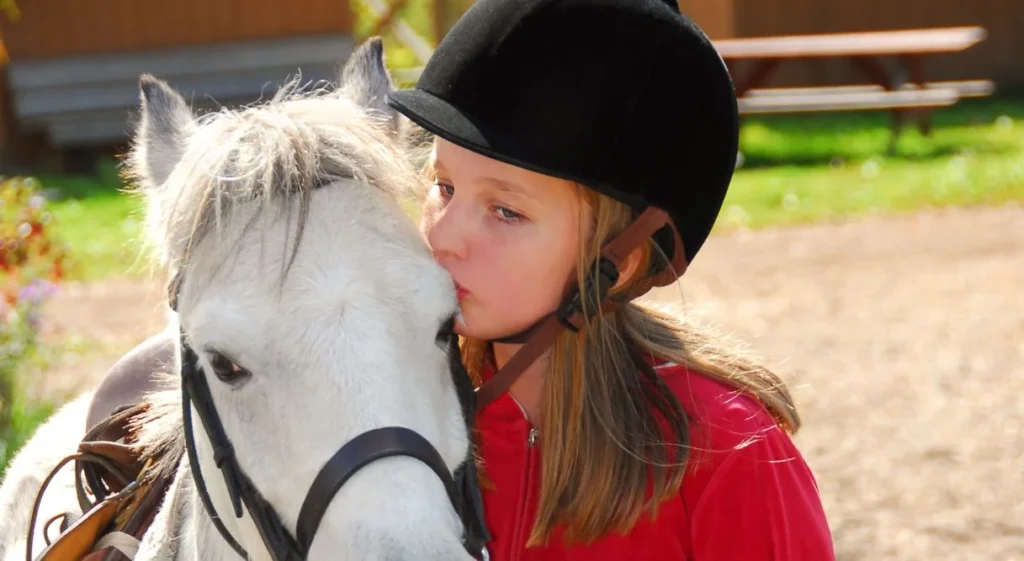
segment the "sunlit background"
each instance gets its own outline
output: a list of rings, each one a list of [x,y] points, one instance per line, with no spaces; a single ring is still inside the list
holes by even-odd
[[[650,295],[680,303],[694,320],[715,322],[769,362],[794,388],[806,427],[795,438],[817,475],[840,559],[1024,560],[1024,295],[1024,3],[1017,0],[682,0],[681,7],[706,29],[734,73],[744,117],[737,173],[713,238],[678,286]],[[279,83],[301,71],[302,80],[329,80],[356,43],[373,34],[384,36],[390,70],[402,85],[411,84],[436,43],[471,0],[289,0],[181,0],[177,2],[46,0],[4,0],[0,22],[4,69],[0,76],[0,398],[0,467],[53,407],[97,382],[122,354],[163,326],[163,282],[139,252],[140,207],[126,193],[117,165],[132,127],[139,73],[149,72],[167,80],[201,110],[267,99]],[[667,135],[683,129],[687,123],[665,123]]]

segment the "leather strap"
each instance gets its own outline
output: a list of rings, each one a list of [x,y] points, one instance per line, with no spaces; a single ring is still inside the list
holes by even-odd
[[[41,561],[56,560],[125,561],[126,555],[116,547],[106,545],[107,536],[120,533],[140,540],[153,520],[167,488],[167,478],[145,474],[145,467],[140,461],[140,451],[133,442],[129,429],[131,420],[149,407],[145,404],[123,408],[90,429],[78,446],[78,452],[63,459],[45,479],[34,504],[26,546],[26,559],[31,554],[34,529],[42,496],[51,479],[67,463],[75,461],[75,485],[83,515],[70,519],[66,516],[59,535],[37,559]],[[88,499],[91,492],[95,500]]]
[[[682,239],[667,213],[654,207],[649,207],[633,224],[605,246],[602,253],[608,259],[617,260],[617,267],[636,247],[665,227],[671,232],[673,250],[667,267],[657,273],[638,282],[632,290],[631,298],[641,296],[653,287],[661,287],[673,284],[686,271],[688,264],[685,259],[685,252]]]
[[[486,556],[484,541],[488,535],[485,528],[474,466],[470,465],[471,472],[463,471],[457,483],[439,454],[428,441],[410,429],[399,427],[389,427],[368,431],[345,444],[319,472],[307,494],[300,512],[297,537],[293,538],[275,511],[241,469],[216,409],[205,374],[197,364],[198,358],[187,342],[183,327],[180,336],[183,421],[185,436],[185,446],[198,495],[214,526],[229,545],[244,559],[250,558],[247,552],[225,527],[210,498],[195,446],[195,431],[191,418],[193,406],[201,421],[214,452],[214,463],[220,470],[237,517],[241,517],[244,504],[273,561],[300,561],[306,558],[309,547],[325,512],[337,491],[358,470],[376,459],[397,455],[411,456],[429,465],[442,480],[452,504],[457,510],[465,526],[464,545],[473,557]],[[461,392],[460,399],[464,406],[464,419],[472,415],[472,399],[466,404]],[[449,339],[449,353],[458,352],[458,341],[454,336]],[[466,497],[458,495],[461,488],[473,492]],[[473,462],[471,453],[466,461]],[[120,561],[108,558],[101,561]]]
[[[530,338],[492,378],[480,386],[476,390],[478,408],[484,408],[506,392],[520,375],[545,351],[566,328],[561,319],[555,314],[550,314],[543,321]],[[602,304],[602,311],[606,313],[618,306],[605,300]],[[569,320],[579,326],[584,314],[580,312]]]
[[[73,561],[81,559],[88,554],[104,531],[107,526],[112,522],[121,506],[127,499],[133,489],[127,489],[118,494],[112,495],[79,518],[51,544],[47,547],[36,557],[36,561]],[[30,526],[26,544],[26,561],[32,561],[33,537],[35,526],[34,521]],[[64,465],[62,462],[54,472]]]
[[[528,340],[492,378],[480,386],[476,392],[478,409],[485,407],[507,391],[521,373],[545,351],[565,328],[556,315],[551,314],[546,317]]]
[[[394,426],[374,429],[362,433],[343,445],[325,465],[314,480],[307,494],[298,518],[296,539],[302,551],[308,552],[324,514],[339,490],[361,468],[379,459],[392,456],[411,456],[428,465],[442,481],[449,499],[453,505],[459,505],[459,500],[455,483],[443,459],[433,446],[422,436],[408,428]]]
[[[191,413],[191,394],[196,393],[193,385],[201,384],[205,386],[205,379],[195,366],[197,359],[196,354],[186,344],[182,333],[182,361],[181,365],[183,424],[186,440],[186,451],[194,483],[203,506],[215,527],[232,549],[242,558],[248,560],[250,556],[227,529],[213,505],[207,489],[195,444]],[[238,498],[239,486],[237,479],[231,477],[230,465],[226,464],[224,455],[214,451],[217,458],[217,466],[221,468],[237,518],[241,518],[241,506]],[[219,434],[212,427],[211,420],[203,418],[205,414],[203,407],[208,407],[209,396],[207,391],[199,397],[207,400],[197,404],[197,411],[205,427],[212,446],[216,447]]]
[[[646,209],[628,226],[614,238],[603,246],[601,252],[602,256],[612,261],[617,268],[623,264],[631,252],[652,237],[654,233],[670,221],[666,212],[653,206]]]
[[[476,415],[477,405],[474,385],[462,359],[459,343],[459,336],[449,329],[449,334],[447,351],[450,371],[463,415],[463,420],[470,437],[470,444],[463,462],[454,472],[453,476],[461,502],[455,505],[464,526],[464,545],[471,555],[478,560],[490,558],[485,546],[492,538],[485,519],[482,495],[476,462],[475,445],[472,438]]]
[[[139,450],[129,442],[129,425],[131,420],[148,409],[149,405],[144,403],[133,406],[124,407],[95,425],[84,436],[78,447],[79,452],[91,458],[104,458],[106,462],[94,461],[75,461],[75,484],[81,510],[86,512],[109,495],[120,491],[130,482],[136,480],[142,468],[138,460]],[[95,499],[89,500],[85,488],[86,484]],[[124,440],[124,445],[117,442]]]

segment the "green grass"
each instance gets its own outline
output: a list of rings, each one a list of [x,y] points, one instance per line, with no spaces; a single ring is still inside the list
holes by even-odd
[[[16,453],[34,433],[38,426],[48,418],[67,398],[39,397],[37,389],[33,387],[63,347],[71,347],[67,344],[52,347],[39,345],[38,341],[18,337],[17,340],[22,344],[21,351],[14,354],[4,353],[0,358],[0,477],[2,477],[10,461]]]
[[[63,176],[41,175],[39,179],[45,189],[59,191],[59,198],[49,205],[55,219],[55,228],[59,237],[68,244],[73,264],[71,272],[74,278],[86,280],[121,274],[142,274],[144,270],[139,262],[139,239],[141,228],[141,208],[138,200],[121,192],[122,184],[113,161],[101,164],[98,176]]]
[[[784,164],[805,165],[824,165],[837,158],[862,160],[885,154],[891,138],[888,112],[873,111],[779,116],[745,119],[741,139],[746,158],[746,168]],[[1024,91],[997,98],[961,100],[956,106],[936,111],[931,119],[935,129],[931,137],[923,136],[908,122],[901,135],[896,155],[898,159],[921,161],[957,154],[968,148],[979,152],[1002,153],[1020,151],[1024,133],[1021,123],[1024,118]]]
[[[13,400],[10,404],[10,424],[6,426],[0,426],[0,478],[4,473],[8,463],[14,455],[34,433],[38,426],[55,412],[56,405],[49,402],[30,401],[21,393],[16,393]]]
[[[1024,95],[1006,98],[963,101],[955,107],[935,113],[933,136],[923,138],[914,127],[906,127],[894,154],[888,155],[890,138],[888,113],[860,113],[788,116],[745,120],[742,134],[743,167],[737,171],[716,229],[720,232],[739,227],[753,228],[858,218],[867,214],[911,212],[926,208],[994,204],[1024,200]],[[93,279],[115,274],[142,274],[147,272],[139,255],[141,216],[137,200],[119,192],[121,185],[113,163],[106,162],[97,177],[40,176],[44,187],[58,189],[63,199],[52,204],[59,235],[70,244],[77,278]]]
[[[909,212],[929,208],[1024,201],[1024,95],[1011,98],[963,101],[956,107],[935,113],[933,135],[924,137],[914,128],[905,128],[893,155],[888,153],[891,136],[887,113],[862,113],[790,116],[746,120],[742,132],[743,168],[737,171],[717,227],[719,231],[741,226],[750,228],[854,218],[868,214]]]

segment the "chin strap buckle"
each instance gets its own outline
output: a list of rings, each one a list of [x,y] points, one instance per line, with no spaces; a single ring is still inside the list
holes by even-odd
[[[581,312],[588,321],[600,312],[602,302],[619,278],[619,271],[613,262],[604,256],[597,261],[597,270],[590,273],[586,278],[582,295],[577,286],[573,288],[570,295],[565,299],[556,312],[559,320],[566,328],[573,332],[578,332],[580,327],[572,322],[574,316]]]

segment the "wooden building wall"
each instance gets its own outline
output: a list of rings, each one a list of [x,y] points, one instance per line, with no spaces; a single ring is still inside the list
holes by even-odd
[[[18,3],[22,13],[20,21],[13,23],[3,20],[0,27],[11,60],[24,60],[86,54],[166,48],[288,36],[351,31],[353,24],[352,12],[346,0],[23,0]]]
[[[21,17],[13,23],[0,15],[0,32],[6,52],[4,64],[39,63],[81,55],[97,55],[128,54],[188,47],[295,37],[348,35],[354,28],[354,16],[347,0],[18,0]],[[21,121],[14,113],[12,92],[7,69],[3,67],[0,88],[0,165],[61,160],[52,154],[54,148],[46,135]],[[95,64],[83,59],[82,65]],[[121,84],[108,84],[109,89]]]
[[[927,27],[978,25],[986,29],[989,37],[980,44],[961,53],[928,57],[925,62],[928,75],[937,79],[957,79],[984,78],[995,80],[999,86],[1024,86],[1024,0],[724,0],[731,8],[734,18],[732,36],[741,37],[786,34],[821,33]],[[791,63],[780,68],[777,80],[805,83],[842,83],[857,78],[856,72],[830,60],[821,64]],[[701,3],[719,4],[721,0],[688,0]]]

